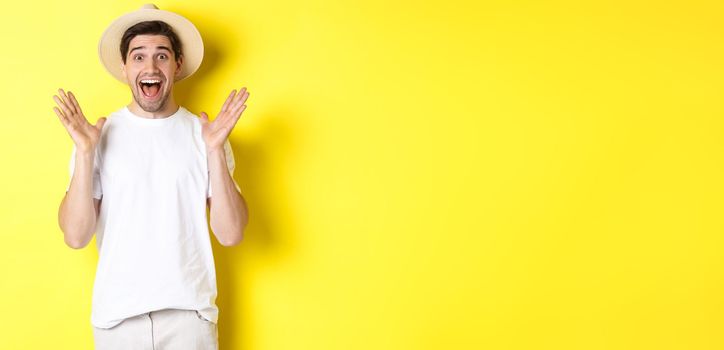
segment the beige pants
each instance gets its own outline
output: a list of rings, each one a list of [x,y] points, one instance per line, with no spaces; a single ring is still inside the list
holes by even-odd
[[[96,350],[202,350],[218,350],[218,330],[216,324],[205,319],[195,310],[165,309],[142,314],[128,318],[119,324],[109,329],[93,328],[94,341]]]

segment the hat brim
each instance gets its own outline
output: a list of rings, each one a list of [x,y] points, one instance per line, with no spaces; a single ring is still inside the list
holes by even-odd
[[[120,43],[123,35],[128,28],[140,22],[159,20],[169,24],[181,42],[183,53],[182,69],[175,81],[179,81],[193,74],[199,67],[203,59],[204,50],[203,41],[197,28],[187,19],[175,13],[157,9],[141,9],[128,13],[114,20],[104,32],[99,42],[98,51],[101,62],[111,75],[123,83],[127,83],[125,76],[121,67],[123,63],[120,51]]]

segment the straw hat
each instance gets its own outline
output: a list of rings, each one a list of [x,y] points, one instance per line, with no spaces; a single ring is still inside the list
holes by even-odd
[[[138,10],[126,14],[114,20],[101,36],[98,48],[100,60],[108,72],[121,82],[126,83],[126,79],[121,68],[123,63],[120,52],[120,43],[123,35],[128,28],[140,22],[158,20],[162,21],[170,25],[181,42],[183,53],[182,71],[175,81],[179,81],[193,74],[199,67],[203,59],[204,49],[202,38],[195,26],[187,19],[175,13],[158,9],[154,4],[145,4]]]

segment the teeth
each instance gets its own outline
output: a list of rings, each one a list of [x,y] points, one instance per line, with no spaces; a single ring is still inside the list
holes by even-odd
[[[151,84],[155,83],[159,83],[162,81],[158,80],[141,80],[141,83]]]

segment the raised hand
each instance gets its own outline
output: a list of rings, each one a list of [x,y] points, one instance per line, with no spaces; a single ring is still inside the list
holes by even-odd
[[[75,97],[69,90],[67,94],[61,89],[58,90],[60,97],[54,95],[53,98],[60,108],[54,106],[53,109],[73,140],[78,151],[94,151],[97,144],[100,138],[101,131],[106,119],[105,117],[99,118],[95,125],[91,125],[84,116],[78,103]]]
[[[245,103],[249,95],[244,86],[237,95],[236,90],[233,90],[223,105],[219,114],[212,122],[209,122],[208,115],[204,112],[200,113],[202,125],[202,134],[208,151],[223,149],[223,145],[231,131],[240,117],[242,112],[246,109]]]

